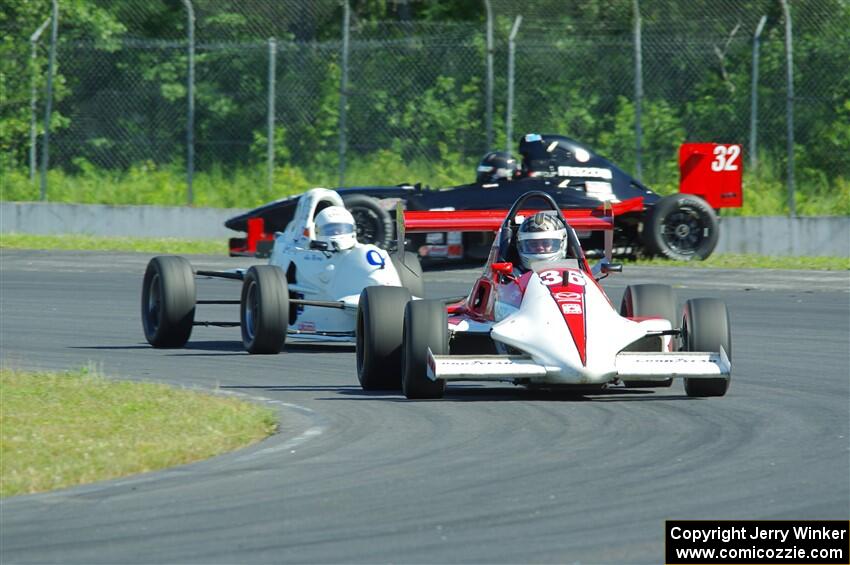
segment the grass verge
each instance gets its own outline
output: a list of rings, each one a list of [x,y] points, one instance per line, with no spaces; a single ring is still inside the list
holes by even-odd
[[[171,238],[152,238],[108,237],[72,234],[64,235],[39,235],[12,233],[1,233],[0,238],[0,248],[13,249],[117,251],[165,254],[227,254],[227,243],[223,240],[194,240]]]
[[[216,240],[187,240],[168,238],[120,238],[77,235],[47,236],[9,233],[0,234],[0,248],[16,249],[117,251],[165,254],[224,254],[226,249],[224,242]],[[811,270],[850,270],[850,258],[836,257],[803,257],[769,256],[746,254],[716,254],[703,261],[677,262],[659,258],[632,260],[625,260],[626,264],[640,266],[681,267],[737,269],[753,268]]]
[[[715,254],[703,261],[675,262],[661,258],[641,259],[624,262],[628,265],[645,266],[702,268],[733,269],[773,269],[796,270],[829,270],[833,271],[850,270],[850,258],[844,257],[822,257],[768,256],[749,254]]]
[[[63,373],[34,372],[0,369],[0,497],[44,491],[155,470],[196,461],[251,444],[273,433],[276,425],[275,413],[270,409],[239,400],[179,389],[160,384],[119,381],[104,378],[88,368]]]

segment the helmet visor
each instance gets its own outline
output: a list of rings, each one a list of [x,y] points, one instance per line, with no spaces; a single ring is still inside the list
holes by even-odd
[[[529,254],[541,254],[552,253],[556,251],[560,248],[561,242],[560,238],[542,238],[540,239],[530,239],[520,240],[518,243],[518,249],[520,253]]]
[[[330,223],[322,225],[318,229],[319,235],[328,237],[332,236],[350,234],[354,233],[354,225],[346,223]]]

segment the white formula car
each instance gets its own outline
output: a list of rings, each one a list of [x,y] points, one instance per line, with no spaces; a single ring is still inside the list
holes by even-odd
[[[358,378],[364,389],[401,388],[407,398],[441,398],[447,381],[504,381],[534,387],[601,387],[621,383],[628,387],[669,387],[674,377],[682,377],[688,397],[721,396],[727,392],[731,373],[731,334],[726,304],[710,297],[687,300],[680,317],[676,315],[676,300],[670,286],[651,284],[628,286],[618,312],[597,281],[623,267],[610,262],[614,221],[608,208],[598,215],[588,210],[560,211],[552,197],[542,192],[529,192],[519,198],[509,211],[406,211],[400,233],[406,232],[494,230],[497,234],[484,270],[463,300],[410,300],[397,289],[371,286],[363,290],[358,310],[357,357]],[[521,269],[516,237],[522,219],[540,211],[526,209],[532,200],[543,204],[545,215],[557,216],[567,228],[562,255],[558,260],[532,263],[529,269]],[[604,230],[606,257],[590,269],[574,230]]]
[[[287,339],[354,342],[355,318],[361,292],[364,287],[377,286],[391,288],[408,299],[423,296],[423,285],[419,261],[412,252],[395,256],[374,245],[357,243],[354,221],[337,192],[317,187],[300,198],[295,215],[284,231],[276,233],[268,264],[229,271],[194,270],[187,259],[177,256],[158,256],[149,261],[144,277],[141,301],[142,324],[147,341],[155,347],[180,347],[186,344],[194,326],[240,326],[244,348],[251,353],[278,354]],[[197,300],[196,278],[213,277],[243,281],[240,300]],[[241,321],[195,321],[196,304],[239,304]]]

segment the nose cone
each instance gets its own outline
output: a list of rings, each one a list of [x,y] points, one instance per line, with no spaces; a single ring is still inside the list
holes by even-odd
[[[517,312],[493,326],[491,334],[493,339],[527,353],[539,363],[559,370],[561,377],[573,380],[580,377],[583,362],[563,315],[546,287],[535,273],[530,279],[521,305]]]
[[[620,317],[600,288],[581,271],[569,269],[557,272],[552,269],[531,275],[519,310],[493,326],[491,334],[494,340],[527,353],[538,363],[547,367],[547,382],[559,382],[575,384],[604,383],[616,376],[616,356],[619,351],[645,334],[646,329],[639,324]]]

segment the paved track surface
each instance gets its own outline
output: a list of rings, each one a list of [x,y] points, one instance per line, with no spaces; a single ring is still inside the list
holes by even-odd
[[[662,562],[664,519],[846,519],[850,515],[849,390],[850,296],[848,273],[773,272],[635,268],[604,285],[617,302],[626,283],[670,281],[681,299],[702,295],[718,296],[728,302],[733,323],[734,371],[730,393],[721,399],[687,399],[680,383],[653,391],[618,391],[590,396],[535,393],[509,386],[449,385],[444,401],[410,403],[397,394],[367,394],[358,389],[351,347],[298,346],[277,357],[244,355],[235,329],[199,329],[185,350],[153,350],[143,341],[138,312],[140,282],[147,256],[126,254],[3,251],[0,257],[0,341],[3,365],[64,370],[93,360],[109,375],[223,389],[266,399],[280,408],[281,433],[251,448],[185,467],[44,494],[0,501],[0,559],[3,563],[430,562]],[[476,271],[457,270],[425,274],[432,295],[460,295]],[[203,296],[236,294],[223,280],[202,287]],[[237,266],[237,260],[192,258],[198,266]],[[234,306],[209,306],[223,313],[235,314]]]

